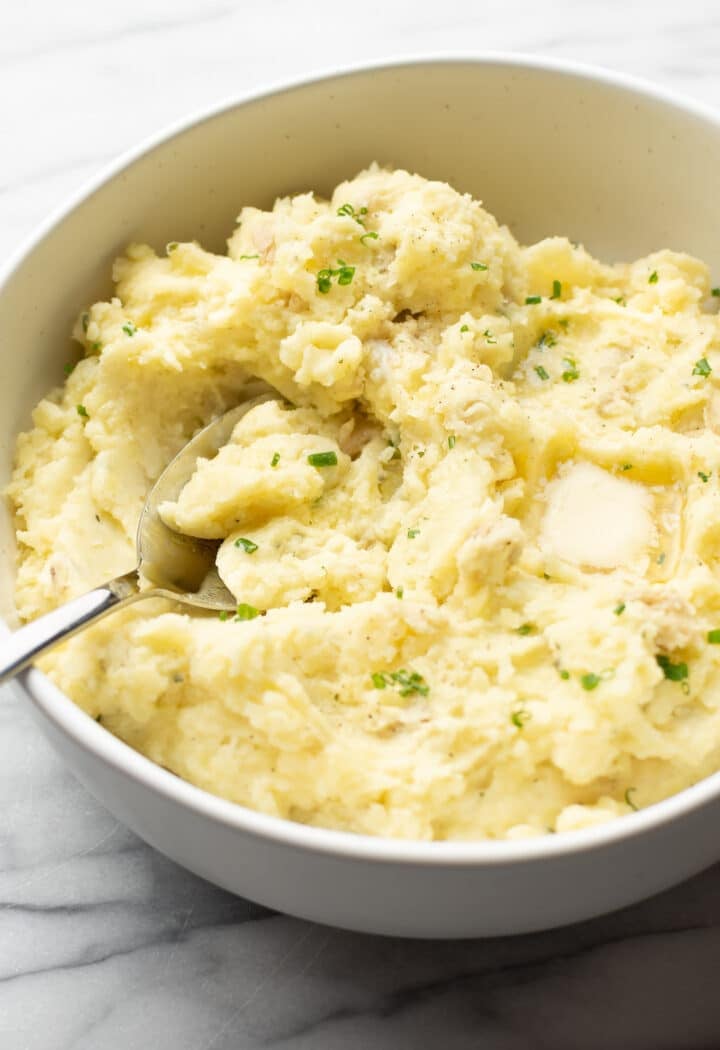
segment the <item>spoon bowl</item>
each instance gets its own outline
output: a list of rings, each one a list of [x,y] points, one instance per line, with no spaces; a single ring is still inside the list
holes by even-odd
[[[137,533],[137,565],[135,569],[96,588],[26,625],[4,639],[0,645],[0,684],[13,677],[45,652],[111,612],[143,598],[163,597],[205,610],[233,611],[237,601],[219,577],[215,560],[220,541],[201,539],[176,532],[163,521],[158,509],[163,502],[176,500],[194,472],[199,458],[212,458],[229,439],[237,422],[249,411],[260,403],[281,396],[268,385],[260,381],[250,381],[241,391],[242,402],[200,430],[172,459],[150,490],[140,517]]]

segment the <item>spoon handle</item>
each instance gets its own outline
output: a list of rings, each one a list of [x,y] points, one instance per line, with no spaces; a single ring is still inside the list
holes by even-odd
[[[138,572],[136,568],[130,573],[112,580],[36,619],[4,638],[0,637],[0,685],[31,664],[37,657],[120,606],[128,604],[142,597],[151,596],[152,592],[139,590]]]

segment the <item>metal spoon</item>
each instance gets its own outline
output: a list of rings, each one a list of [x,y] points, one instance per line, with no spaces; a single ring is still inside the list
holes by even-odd
[[[194,471],[199,457],[210,458],[228,441],[237,421],[252,408],[279,395],[263,382],[251,382],[242,391],[243,402],[208,425],[189,441],[164,470],[149,493],[140,518],[137,533],[137,567],[40,617],[0,641],[0,684],[24,669],[40,655],[111,612],[144,598],[162,597],[207,610],[234,610],[237,602],[218,575],[215,560],[220,541],[204,540],[177,533],[164,523],[158,513],[158,506],[165,501],[176,499]],[[141,590],[140,574],[153,585]]]

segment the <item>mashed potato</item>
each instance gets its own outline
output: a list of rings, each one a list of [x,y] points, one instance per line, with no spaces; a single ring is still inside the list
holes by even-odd
[[[511,838],[590,826],[655,802],[720,768],[720,346],[706,267],[685,255],[663,250],[631,264],[605,266],[560,236],[524,249],[472,198],[407,172],[372,169],[337,188],[330,203],[306,194],[278,201],[270,213],[246,207],[224,257],[193,243],[168,245],[165,255],[135,244],[115,263],[116,298],[91,306],[74,331],[85,352],[65,382],[35,409],[33,430],[20,437],[12,485],[20,549],[16,602],[24,618],[33,617],[134,564],[134,533],[146,493],[165,465],[198,428],[236,403],[246,378],[259,375],[283,395],[249,411],[215,459],[202,462],[176,502],[162,507],[166,522],[185,533],[219,540],[218,570],[238,601],[238,616],[218,617],[153,599],[116,614],[65,644],[42,662],[52,679],[105,727],[160,764],[209,791],[275,816],[368,834],[423,839]]]

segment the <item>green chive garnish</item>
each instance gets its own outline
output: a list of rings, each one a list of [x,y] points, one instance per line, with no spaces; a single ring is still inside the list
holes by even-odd
[[[688,666],[686,662],[673,663],[668,656],[661,654],[657,654],[656,660],[666,679],[673,681],[681,681],[688,678]]]
[[[235,547],[244,549],[245,553],[251,554],[258,550],[258,544],[247,538],[242,537],[235,540],[234,545]]]
[[[601,677],[594,673],[586,673],[581,676],[580,681],[583,688],[588,691],[594,690],[601,682]]]
[[[710,375],[712,371],[712,369],[707,359],[703,357],[696,362],[693,369],[692,374],[706,377]]]
[[[249,621],[259,616],[259,610],[251,605],[244,603],[240,603],[237,607],[234,619],[237,621]]]
[[[562,360],[565,368],[562,374],[562,379],[566,382],[572,382],[578,379],[580,374],[576,366],[576,363],[574,359],[566,358]]]
[[[310,465],[319,468],[334,466],[338,463],[336,451],[329,451],[314,453],[308,455],[307,460]]]
[[[624,794],[624,798],[627,805],[632,809],[637,812],[638,808],[631,798],[631,793],[635,792],[637,788],[631,787],[626,789]]]
[[[531,716],[530,712],[529,712],[523,708],[519,708],[511,714],[511,721],[518,729],[522,729],[525,723],[530,720]]]

